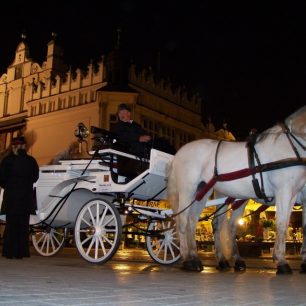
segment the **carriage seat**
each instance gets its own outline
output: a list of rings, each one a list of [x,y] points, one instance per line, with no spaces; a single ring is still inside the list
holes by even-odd
[[[106,148],[95,152],[91,150],[90,154],[97,154],[101,160],[103,164],[108,166],[111,172],[112,178],[115,183],[122,184],[127,183],[142,173],[149,168],[150,160],[138,157],[138,156],[130,154],[110,148]]]

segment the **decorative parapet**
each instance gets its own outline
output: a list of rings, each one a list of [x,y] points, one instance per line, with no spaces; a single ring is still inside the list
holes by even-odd
[[[140,71],[136,71],[136,67],[133,63],[130,68],[129,75],[129,81],[133,84],[147,90],[155,93],[161,97],[165,98],[173,103],[184,107],[196,113],[201,113],[201,106],[202,100],[198,94],[189,94],[185,86],[174,88],[173,87],[169,79],[162,79],[158,81],[155,80],[152,69],[144,69]]]
[[[26,97],[26,102],[27,102],[33,99],[40,99],[48,93],[52,95],[62,93],[67,91],[101,83],[103,82],[103,63],[102,62],[97,63],[94,69],[92,62],[88,67],[88,71],[83,71],[77,68],[75,71],[69,70],[64,75],[56,74],[49,69],[46,69],[45,63],[41,67],[37,62],[32,62],[28,69],[24,64],[23,75],[23,82],[26,86],[31,87],[31,91],[34,95]],[[12,84],[16,83],[16,80],[8,81],[7,73],[5,73],[0,76],[0,85],[8,85],[8,87]],[[45,93],[42,96],[41,93]]]

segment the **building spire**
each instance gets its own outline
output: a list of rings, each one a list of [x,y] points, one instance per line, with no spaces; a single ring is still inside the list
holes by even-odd
[[[121,35],[122,31],[121,27],[117,27],[117,35],[115,48],[118,49],[120,48],[121,40]]]
[[[25,41],[27,37],[25,33],[23,32],[22,31],[21,37],[22,41]]]

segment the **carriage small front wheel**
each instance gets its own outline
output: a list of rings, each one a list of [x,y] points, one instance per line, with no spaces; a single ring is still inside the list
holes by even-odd
[[[158,263],[166,265],[176,263],[180,258],[180,254],[179,241],[176,229],[175,222],[171,220],[154,220],[148,224],[148,230],[149,234],[146,238],[146,245],[148,252],[152,259]]]
[[[45,256],[52,256],[56,254],[61,250],[64,245],[65,239],[65,229],[63,228],[59,228],[45,227],[47,228],[37,229],[34,228],[31,236],[32,240],[32,243],[35,249],[40,255]]]
[[[93,263],[103,263],[109,260],[116,252],[119,246],[122,232],[122,227],[120,215],[118,211],[113,204],[103,199],[92,199],[85,204],[79,212],[76,220],[74,232],[75,244],[80,255],[87,261]]]

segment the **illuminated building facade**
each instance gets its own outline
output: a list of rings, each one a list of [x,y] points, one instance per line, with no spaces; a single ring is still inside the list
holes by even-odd
[[[82,122],[87,126],[96,126],[108,129],[117,120],[116,115],[117,105],[124,102],[131,106],[133,119],[143,125],[151,134],[165,137],[177,148],[192,140],[202,138],[219,138],[216,134],[202,125],[201,118],[201,111],[202,101],[198,95],[189,96],[185,88],[173,89],[170,83],[162,79],[155,81],[153,73],[149,70],[137,71],[134,65],[128,66],[126,86],[122,86],[122,82],[116,82],[114,76],[123,72],[116,65],[114,53],[104,57],[96,64],[90,63],[86,71],[79,69],[73,70],[66,65],[63,60],[63,50],[57,43],[55,34],[47,45],[47,54],[44,62],[40,64],[30,58],[28,45],[24,39],[18,45],[15,54],[14,60],[0,78],[0,152],[9,147],[12,137],[22,133],[26,136],[29,147],[29,153],[35,157],[40,165],[49,163],[52,158],[60,151],[66,148],[75,140],[74,131],[78,123]]]

